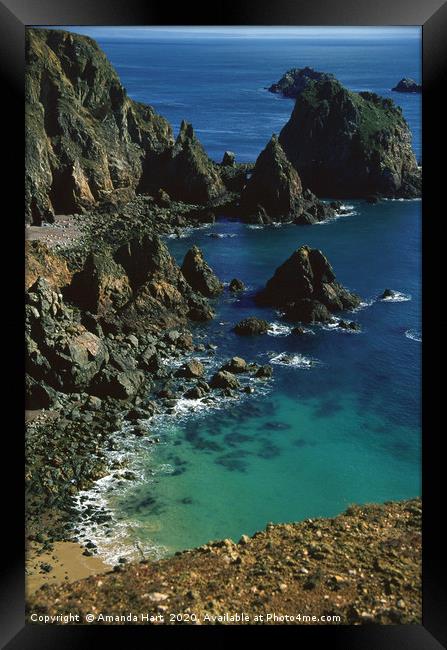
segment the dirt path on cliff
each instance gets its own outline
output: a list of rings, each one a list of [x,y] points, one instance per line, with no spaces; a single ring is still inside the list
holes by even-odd
[[[421,623],[421,500],[410,501],[352,507],[334,519],[314,519],[295,524],[271,525],[251,538],[243,537],[237,544],[230,540],[211,543],[157,562],[144,562],[118,566],[112,572],[58,587],[49,587],[39,590],[28,604],[28,620],[39,621],[38,616],[75,614],[79,623],[134,624],[304,624]]]

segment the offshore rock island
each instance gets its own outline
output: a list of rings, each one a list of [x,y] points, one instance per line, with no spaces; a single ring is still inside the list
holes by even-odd
[[[246,401],[248,412],[252,394],[274,388],[275,358],[263,358],[251,347],[293,323],[295,335],[309,331],[301,325],[332,324],[361,305],[361,298],[338,280],[324,251],[305,245],[278,251],[276,271],[263,287],[246,286],[244,265],[232,267],[228,282],[216,272],[205,251],[194,243],[176,259],[168,243],[224,219],[255,229],[306,226],[332,221],[349,211],[340,198],[412,198],[420,195],[420,173],[411,145],[410,131],[399,107],[371,92],[350,92],[331,75],[307,68],[291,70],[268,90],[296,99],[290,119],[252,162],[241,162],[227,149],[220,163],[211,160],[190,123],[183,118],[176,139],[170,123],[150,106],[131,99],[105,54],[92,38],[58,30],[29,28],[26,33],[25,320],[26,358],[26,498],[28,573],[40,586],[55,567],[41,559],[69,543],[79,543],[84,560],[96,560],[97,546],[79,535],[82,517],[114,538],[114,524],[108,510],[79,505],[78,496],[103,477],[115,474],[121,484],[138,480],[124,460],[110,457],[123,440],[141,439],[154,448],[165,443],[151,430],[156,419],[175,416],[184,403],[211,409]],[[158,560],[103,566],[102,575],[57,587],[29,588],[29,610],[46,614],[68,603],[81,614],[103,608],[116,614],[136,603],[146,611],[217,612],[243,608],[269,610],[271,602],[285,613],[298,609],[318,615],[340,614],[342,623],[403,623],[420,621],[419,548],[419,500],[354,507],[334,519],[316,519],[296,524],[267,525],[267,531],[242,538],[238,545],[228,539]],[[221,342],[201,330],[217,322],[237,342],[235,352],[222,359],[216,353]],[[239,301],[254,311],[252,315],[226,320],[221,312],[224,301]],[[218,463],[231,472],[246,471],[243,454],[232,448]],[[194,444],[202,451],[219,451],[219,443],[199,438]],[[275,444],[268,443],[260,454],[267,459],[276,453]],[[360,329],[356,323],[339,320],[338,328]],[[280,311],[281,324],[272,324],[272,308]],[[177,461],[175,473],[183,473],[182,461]],[[243,434],[235,433],[230,442],[242,440]]]

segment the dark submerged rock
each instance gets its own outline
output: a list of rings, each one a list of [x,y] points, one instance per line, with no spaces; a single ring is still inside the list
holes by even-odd
[[[240,280],[236,278],[234,278],[230,281],[229,286],[229,290],[233,292],[237,292],[244,291],[245,287],[244,283]]]

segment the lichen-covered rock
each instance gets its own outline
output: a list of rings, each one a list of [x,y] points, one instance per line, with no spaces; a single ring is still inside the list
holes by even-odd
[[[266,286],[256,297],[257,303],[283,309],[287,318],[294,321],[309,322],[322,322],[330,320],[332,312],[353,309],[361,303],[359,297],[350,292],[337,282],[334,272],[328,260],[320,250],[302,246],[291,255],[281,266],[277,268],[273,277],[267,282]]]
[[[25,241],[25,289],[30,288],[36,281],[40,277],[45,277],[52,289],[61,289],[70,284],[72,276],[71,272],[68,268],[66,261],[59,255],[53,251],[43,242],[37,240],[31,241]]]
[[[197,246],[193,246],[186,254],[181,269],[182,273],[189,285],[196,291],[207,297],[214,297],[220,294],[223,290],[223,285],[206,262],[204,259],[202,251]]]
[[[245,336],[259,335],[266,334],[268,330],[269,324],[268,322],[262,319],[254,317],[249,317],[244,319],[237,324],[234,329],[235,333]]]
[[[364,197],[375,194],[387,197],[414,197],[420,195],[421,185],[421,176],[411,144],[411,133],[400,108],[392,101],[369,92],[356,93],[348,90],[335,79],[317,81],[309,80],[298,96],[291,117],[280,133],[279,140],[287,156],[298,172],[304,185],[320,196],[347,198]]]
[[[36,224],[52,220],[55,213],[74,213],[91,206],[99,200],[125,188],[133,192],[142,180],[144,171],[147,183],[151,173],[151,163],[174,144],[171,126],[149,106],[130,100],[115,71],[95,41],[87,37],[63,31],[27,28],[26,33],[26,85],[25,212],[27,222]]]

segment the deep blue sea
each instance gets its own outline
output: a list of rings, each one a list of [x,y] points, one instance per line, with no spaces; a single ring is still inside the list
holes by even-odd
[[[120,487],[103,480],[95,496],[112,508],[119,523],[109,538],[100,530],[88,531],[103,553],[133,555],[135,542],[159,555],[198,545],[212,539],[250,534],[270,523],[338,514],[350,504],[412,497],[420,494],[421,244],[421,201],[385,201],[375,205],[350,200],[350,215],[329,223],[312,226],[253,227],[226,220],[166,241],[179,262],[190,245],[197,243],[223,282],[239,276],[250,289],[239,299],[226,292],[216,302],[217,317],[212,323],[196,327],[196,336],[219,345],[215,355],[200,354],[210,371],[235,354],[250,360],[274,364],[274,378],[237,402],[224,402],[212,412],[199,403],[184,403],[182,413],[148,425],[160,436],[161,444],[149,446],[142,438],[128,445],[140,481]],[[421,96],[395,94],[389,90],[405,75],[420,81],[420,30],[369,30],[358,33],[310,35],[302,31],[292,35],[238,33],[237,39],[224,34],[139,31],[137,37],[122,36],[116,29],[72,28],[95,37],[115,67],[131,98],[151,104],[172,123],[176,133],[182,119],[189,120],[212,158],[219,161],[226,149],[234,151],[240,161],[254,161],[274,131],[278,133],[292,112],[293,104],[264,90],[290,67],[308,66],[333,73],[351,90],[372,90],[400,103],[413,134],[413,146],[419,160],[421,151]],[[252,297],[287,257],[302,243],[319,248],[329,257],[339,281],[362,297],[364,307],[350,316],[363,326],[359,334],[315,326],[307,336],[292,336],[274,310],[255,308]],[[269,335],[247,339],[235,336],[231,327],[246,315],[259,314],[273,324]],[[401,292],[397,301],[383,301],[377,299],[386,287]],[[292,365],[283,365],[284,352],[292,359]],[[226,236],[212,239],[210,233],[219,233]]]

